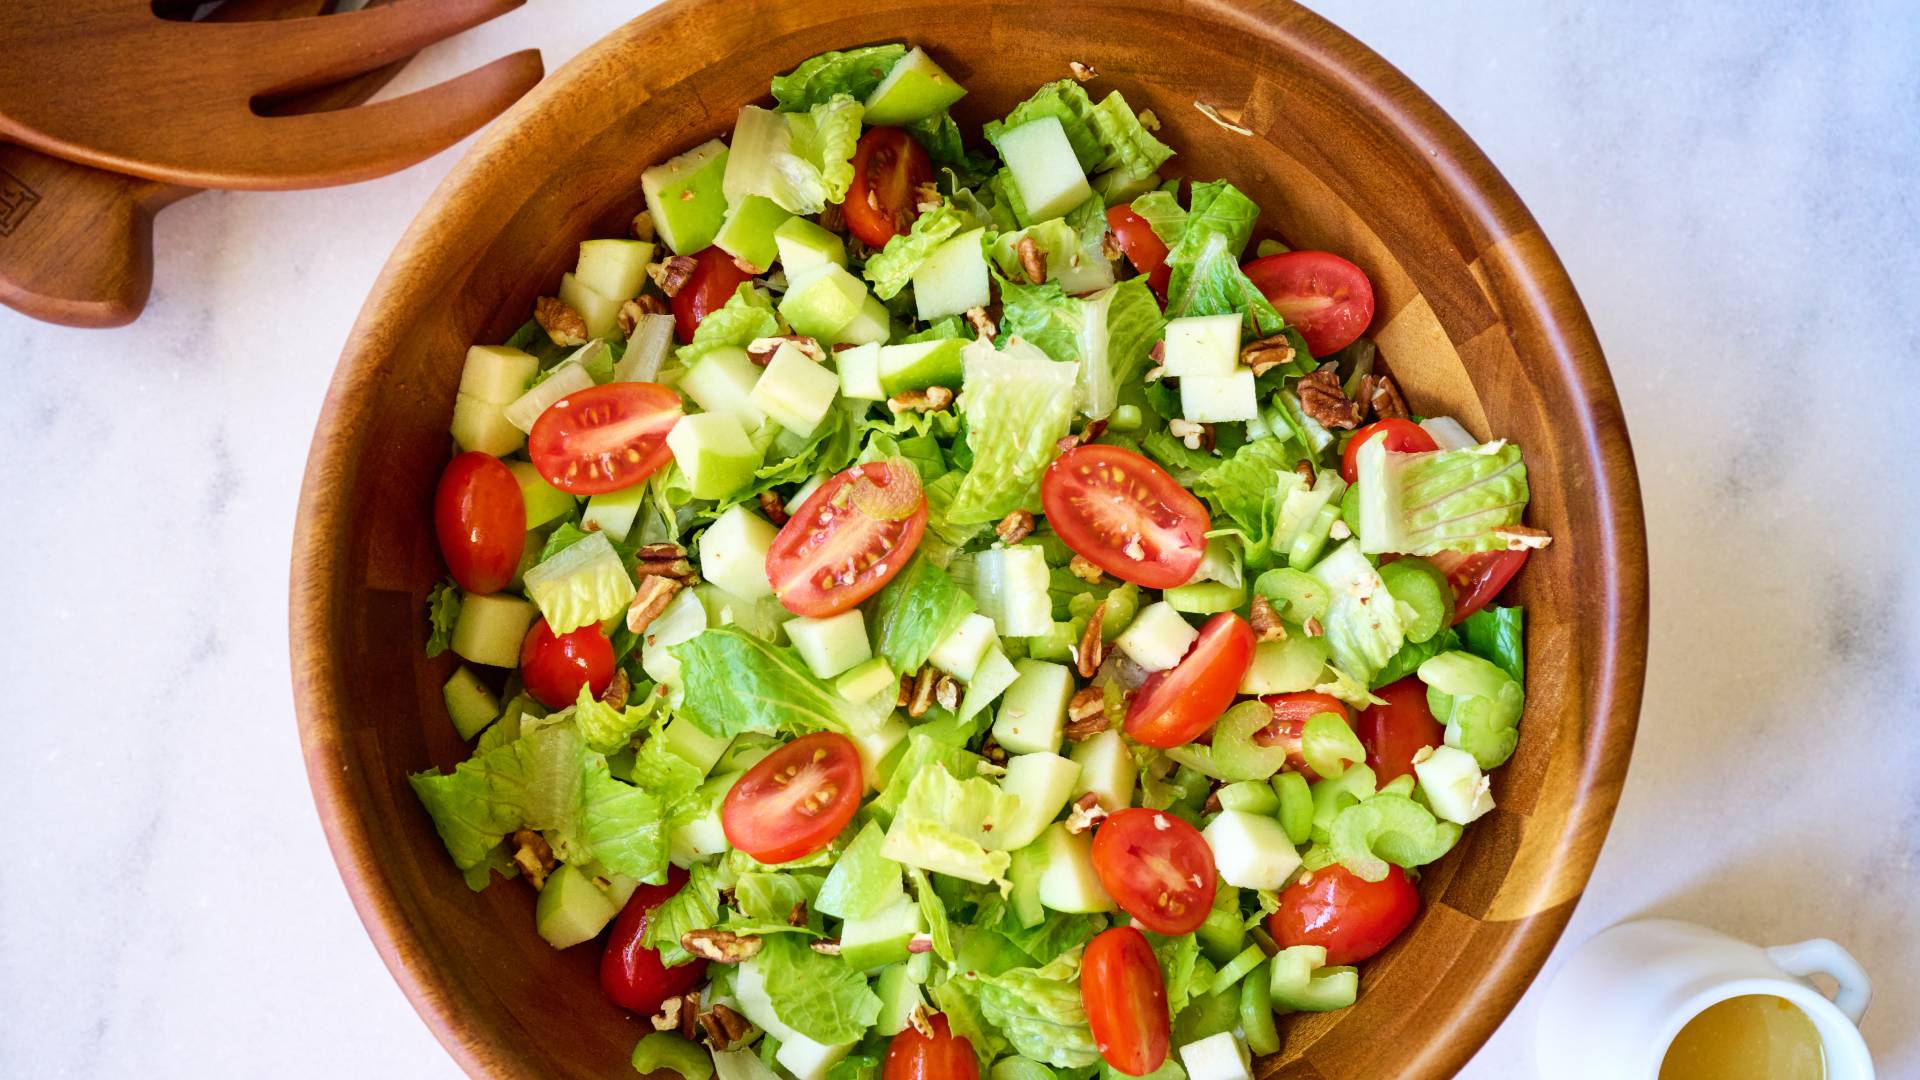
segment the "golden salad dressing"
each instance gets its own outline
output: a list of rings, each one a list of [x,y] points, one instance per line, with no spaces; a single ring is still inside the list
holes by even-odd
[[[1826,1074],[1823,1043],[1814,1022],[1798,1006],[1779,996],[1760,994],[1735,997],[1716,1003],[1693,1018],[1679,1032],[1663,1058],[1658,1080],[1824,1080]]]

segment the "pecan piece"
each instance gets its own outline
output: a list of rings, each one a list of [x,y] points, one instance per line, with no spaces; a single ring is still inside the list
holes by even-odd
[[[650,294],[645,294],[624,303],[617,314],[616,319],[623,336],[630,338],[642,317],[652,315],[663,315],[667,313],[666,304],[661,298]]]
[[[647,274],[668,298],[676,297],[690,279],[697,265],[695,260],[689,256],[674,255],[660,262],[647,264]]]
[[[1092,792],[1087,792],[1073,804],[1065,825],[1067,832],[1077,835],[1091,831],[1109,815],[1098,804],[1097,796]]]
[[[1162,338],[1154,343],[1150,350],[1149,359],[1155,365],[1163,365],[1165,360],[1166,341]]]
[[[1544,530],[1521,525],[1496,526],[1492,531],[1505,541],[1507,550],[1524,550],[1544,548],[1552,542],[1552,536]]]
[[[1037,285],[1047,280],[1047,261],[1046,254],[1030,234],[1021,238],[1016,246],[1017,255],[1023,271],[1031,284]]]
[[[655,574],[649,574],[640,578],[640,582],[626,614],[625,623],[630,632],[640,634],[663,612],[681,587],[681,582],[671,577]]]
[[[1077,82],[1085,83],[1097,77],[1097,71],[1085,63],[1076,60],[1069,62],[1070,73]]]
[[[742,935],[716,928],[689,930],[681,938],[681,946],[688,952],[713,962],[728,964],[740,963],[752,958],[762,950],[763,939],[755,935]]]
[[[512,837],[515,848],[512,859],[525,875],[536,890],[542,889],[548,875],[557,864],[550,846],[538,832],[524,828],[515,832]]]
[[[1397,385],[1390,375],[1369,374],[1361,377],[1358,389],[1360,402],[1371,409],[1381,419],[1410,419],[1410,412]]]
[[[715,1050],[724,1051],[745,1036],[751,1027],[750,1023],[740,1014],[723,1004],[716,1003],[709,1009],[698,1014],[698,1022],[700,1031],[706,1042]]]
[[[1102,236],[1101,249],[1103,257],[1110,262],[1116,262],[1121,259],[1124,253],[1115,234],[1109,231]]]
[[[1106,710],[1104,689],[1100,687],[1086,687],[1077,692],[1070,701],[1064,732],[1069,741],[1082,742],[1108,729],[1111,722]]]
[[[841,941],[837,938],[822,938],[810,941],[809,946],[812,951],[824,955],[832,956],[839,955],[841,951]]]
[[[765,367],[784,344],[792,343],[808,359],[818,363],[824,360],[826,354],[818,340],[804,335],[791,334],[782,336],[756,338],[746,346],[748,357],[756,366]]]
[[[775,527],[783,526],[790,518],[785,509],[781,498],[774,492],[770,490],[761,492],[758,496],[758,503],[763,513]]]
[[[915,186],[914,193],[916,208],[920,213],[927,213],[937,209],[944,205],[944,200],[938,189],[937,184],[932,181],[926,181]]]
[[[927,1039],[936,1039],[936,1030],[931,1023],[931,1014],[924,1003],[917,1003],[913,1008],[910,1014],[909,1021],[914,1030]]]
[[[1097,440],[1107,430],[1108,422],[1105,418],[1091,420],[1080,432],[1063,437],[1056,442],[1056,447],[1059,452],[1063,453],[1085,443]]]
[[[975,307],[967,310],[965,316],[968,323],[975,331],[977,336],[991,338],[997,335],[997,326],[985,307]]]
[[[1323,628],[1319,619],[1310,617],[1303,623],[1303,630],[1308,637],[1318,637],[1323,635]]]
[[[908,947],[909,954],[927,953],[933,951],[933,944],[931,936],[926,933],[917,933],[909,940]]]
[[[789,925],[796,927],[806,927],[808,920],[806,901],[802,900],[795,903],[789,912],[788,919]]]
[[[1337,374],[1332,368],[1321,368],[1301,378],[1297,388],[1303,411],[1307,416],[1327,428],[1349,430],[1357,426],[1361,418],[1361,407],[1347,397]]]
[[[925,413],[942,411],[951,406],[955,395],[949,387],[933,386],[923,390],[903,392],[890,398],[886,404],[893,414],[909,412]]]
[[[996,534],[1003,543],[1010,545],[1016,544],[1032,533],[1035,523],[1034,516],[1023,508],[1008,514],[996,527]]]
[[[683,547],[675,543],[648,544],[636,550],[636,574],[641,577],[654,576],[669,578],[685,586],[695,583],[697,577]]]
[[[840,204],[836,203],[828,203],[816,217],[816,221],[822,228],[835,233],[843,233],[845,229],[844,213]]]
[[[1072,558],[1069,564],[1069,570],[1076,577],[1091,584],[1098,584],[1102,579],[1103,573],[1097,565],[1083,556],[1076,554]]]
[[[1286,336],[1282,334],[1254,341],[1243,347],[1240,361],[1248,365],[1256,377],[1263,375],[1273,368],[1294,361],[1297,352]]]
[[[681,1025],[681,1014],[685,999],[679,997],[672,997],[663,1002],[660,1011],[651,1018],[652,1027],[657,1031],[677,1031]]]
[[[991,765],[1004,766],[1007,762],[1009,754],[990,734],[984,742],[980,751],[981,756]]]
[[[616,710],[624,710],[632,689],[631,681],[623,668],[616,668],[605,692],[601,694],[599,700]]]
[[[535,305],[535,321],[557,346],[576,346],[586,344],[587,327],[583,317],[573,308],[555,297],[539,297]]]
[[[1102,638],[1102,625],[1108,602],[1103,599],[1093,611],[1081,636],[1076,653],[1076,669],[1082,678],[1091,678],[1104,660],[1104,646]]]
[[[952,675],[940,673],[934,684],[934,699],[941,707],[950,711],[957,709],[960,701],[960,684]]]
[[[929,664],[922,666],[918,672],[907,675],[902,680],[907,695],[905,705],[909,716],[916,719],[924,715],[933,703],[937,670]]]
[[[630,224],[630,230],[634,239],[642,241],[652,242],[655,238],[656,233],[655,226],[650,211],[643,209],[635,215]]]
[[[1252,599],[1249,622],[1258,642],[1267,642],[1280,641],[1286,638],[1285,628],[1271,604],[1265,596],[1256,593]]]
[[[1310,461],[1303,459],[1296,463],[1295,471],[1306,483],[1310,487],[1314,486],[1317,481],[1315,469]]]
[[[1175,419],[1168,422],[1168,433],[1178,439],[1190,450],[1203,450],[1211,452],[1215,444],[1214,430],[1212,424],[1198,423],[1184,419]]]

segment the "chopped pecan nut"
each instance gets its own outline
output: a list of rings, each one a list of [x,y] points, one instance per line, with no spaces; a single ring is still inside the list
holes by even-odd
[[[841,941],[837,938],[824,938],[811,941],[808,946],[817,953],[832,956],[839,955],[841,950]]]
[[[731,261],[738,270],[749,277],[756,277],[767,272],[770,267],[760,267],[739,257],[734,257]]]
[[[1138,115],[1141,125],[1150,131],[1160,131],[1162,126],[1157,116],[1152,110],[1141,110]]]
[[[681,1014],[684,1002],[681,997],[672,997],[663,1002],[660,1011],[651,1018],[652,1027],[657,1031],[677,1031],[681,1025]]]
[[[991,338],[997,336],[997,326],[985,307],[974,307],[966,310],[965,317],[970,326],[975,330],[977,336]]]
[[[777,527],[782,526],[790,519],[785,509],[783,502],[777,493],[770,490],[761,492],[757,497],[760,508],[769,521]]]
[[[1220,798],[1220,786],[1216,785],[1212,788],[1203,804],[1202,810],[1204,814],[1218,813],[1224,808]]]
[[[1008,759],[1008,753],[990,734],[984,742],[980,752],[987,762],[996,766],[1004,766]]]
[[[1098,584],[1102,579],[1103,573],[1098,566],[1083,556],[1075,554],[1069,562],[1069,571],[1076,577],[1091,584]]]
[[[1010,512],[996,527],[996,534],[1001,541],[1009,545],[1016,544],[1032,533],[1035,523],[1033,514],[1023,509]]]
[[[935,681],[934,688],[934,699],[941,707],[951,711],[957,709],[960,701],[960,684],[952,675],[941,673]]]
[[[1069,62],[1070,73],[1075,80],[1083,83],[1098,77],[1097,71],[1090,66],[1082,62],[1075,60]]]
[[[624,710],[632,689],[631,681],[623,668],[616,668],[606,690],[600,696],[599,701],[616,710]]]
[[[1255,341],[1244,346],[1241,353],[1241,361],[1249,366],[1256,377],[1263,375],[1276,366],[1292,362],[1296,356],[1296,351],[1286,336],[1282,334]]]
[[[917,933],[909,940],[908,947],[909,954],[927,953],[933,951],[933,944],[931,936],[925,933]]]
[[[681,582],[671,577],[655,574],[649,574],[641,577],[625,619],[626,629],[635,634],[640,634],[663,612],[681,587]]]
[[[1022,269],[1030,283],[1038,285],[1047,280],[1047,259],[1046,254],[1034,238],[1030,235],[1021,237],[1016,246],[1017,255]]]
[[[633,238],[641,241],[652,242],[655,238],[656,232],[655,227],[650,211],[642,210],[634,216],[631,222],[630,229]]]
[[[660,262],[648,264],[646,268],[648,274],[663,294],[670,298],[676,297],[690,279],[697,265],[696,261],[689,256],[674,255]]]
[[[936,1039],[936,1031],[931,1022],[931,1014],[924,1003],[916,1003],[910,1013],[909,1022],[913,1029],[926,1039]]]
[[[933,386],[923,390],[903,392],[888,399],[887,406],[891,412],[897,414],[908,412],[924,413],[941,411],[951,406],[955,395],[949,387]]]
[[[1349,430],[1357,426],[1361,418],[1361,408],[1347,397],[1336,372],[1330,368],[1321,368],[1301,378],[1297,388],[1303,412],[1325,428]]]
[[[936,183],[932,181],[928,181],[918,184],[914,189],[914,194],[917,210],[922,213],[927,213],[937,209],[944,205],[944,200],[939,191]]]
[[[1267,642],[1280,641],[1286,638],[1285,628],[1268,599],[1264,596],[1257,593],[1252,598],[1250,612],[1250,625],[1258,641]]]
[[[1104,417],[1090,421],[1080,432],[1063,437],[1056,442],[1056,449],[1063,453],[1085,443],[1097,440],[1107,430],[1108,422]]]
[[[1154,343],[1150,350],[1149,359],[1155,365],[1163,365],[1165,360],[1166,341],[1162,338]]]
[[[1310,461],[1303,459],[1296,463],[1295,471],[1306,483],[1310,488],[1316,484],[1316,474],[1314,466]]]
[[[689,930],[681,938],[681,946],[688,952],[713,962],[728,964],[740,963],[752,958],[762,950],[763,939],[755,935],[743,935],[716,928]]]
[[[765,367],[783,345],[791,343],[808,359],[818,363],[825,359],[826,353],[817,339],[804,335],[790,334],[782,336],[766,337],[754,339],[746,347],[748,357],[756,366]]]
[[[716,1050],[724,1051],[745,1036],[751,1028],[750,1023],[740,1014],[723,1004],[715,1003],[711,1008],[700,1013],[698,1019],[700,1031],[709,1045]]]
[[[1116,235],[1110,231],[1103,235],[1101,243],[1102,256],[1109,262],[1115,262],[1122,258],[1123,252]]]
[[[512,838],[515,848],[512,859],[536,890],[542,889],[548,875],[557,864],[550,846],[538,832],[528,829],[520,829],[513,834]]]
[[[1506,542],[1507,550],[1514,551],[1544,548],[1552,542],[1552,536],[1543,530],[1522,525],[1497,526],[1491,531]]]
[[[587,327],[583,317],[573,308],[555,297],[541,297],[536,300],[535,311],[535,321],[554,343],[561,346],[576,346],[586,344]]]
[[[1097,796],[1092,792],[1088,792],[1074,802],[1065,824],[1068,833],[1078,835],[1091,831],[1109,815],[1098,804]]]
[[[1108,602],[1103,599],[1093,611],[1081,636],[1076,653],[1076,669],[1082,678],[1091,678],[1099,668],[1104,659],[1104,646],[1102,636],[1102,626]]]
[[[933,703],[937,670],[930,665],[922,665],[920,670],[905,677],[906,681],[910,684],[907,693],[906,708],[909,716],[916,719],[924,715]]]
[[[1379,419],[1410,419],[1410,412],[1397,385],[1390,375],[1380,374],[1369,374],[1362,377],[1359,384],[1359,400],[1363,406],[1369,407]]]
[[[1323,627],[1318,618],[1309,617],[1303,624],[1303,630],[1307,637],[1320,637],[1323,633]]]
[[[835,233],[843,233],[845,229],[844,213],[840,204],[836,203],[828,203],[816,217],[816,221],[822,228]]]
[[[1077,692],[1070,701],[1064,732],[1069,741],[1082,742],[1110,728],[1110,719],[1106,711],[1104,689],[1100,687],[1086,687]]]
[[[643,546],[635,551],[637,577],[658,576],[672,579],[684,586],[693,584],[696,580],[696,575],[683,547],[674,543],[662,543]]]
[[[788,917],[789,925],[797,927],[806,927],[808,920],[806,901],[796,901],[790,911]]]
[[[624,303],[617,314],[616,320],[623,337],[631,337],[643,316],[668,314],[666,304],[661,298],[650,294],[644,294]]]
[[[1216,443],[1212,424],[1198,423],[1184,419],[1175,419],[1168,422],[1168,433],[1181,441],[1188,449],[1211,451]]]

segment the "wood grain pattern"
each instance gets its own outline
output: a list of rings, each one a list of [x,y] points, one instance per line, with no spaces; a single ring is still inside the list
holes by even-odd
[[[1233,179],[1266,208],[1263,226],[1294,242],[1344,248],[1382,285],[1386,354],[1416,410],[1443,401],[1526,447],[1535,496],[1531,519],[1558,537],[1519,580],[1518,600],[1530,607],[1530,693],[1519,752],[1493,779],[1500,809],[1422,877],[1423,913],[1412,931],[1366,967],[1359,1004],[1339,1013],[1284,1018],[1285,1049],[1259,1066],[1263,1078],[1444,1076],[1461,1066],[1511,1008],[1552,947],[1595,860],[1624,777],[1641,690],[1646,636],[1646,569],[1640,501],[1626,431],[1597,341],[1564,270],[1523,206],[1470,140],[1396,70],[1317,16],[1284,0],[921,3],[879,0],[856,13],[814,6],[680,0],[619,29],[526,99],[456,169],[399,245],[349,340],[314,441],[294,553],[291,608],[295,692],[316,800],[349,891],[395,977],[457,1060],[474,1075],[572,1077],[617,1075],[644,1023],[609,1006],[592,987],[592,950],[554,954],[534,934],[526,889],[466,892],[404,784],[407,771],[456,762],[464,752],[437,700],[446,665],[422,659],[424,595],[439,573],[428,514],[465,345],[507,335],[589,237],[618,235],[641,202],[637,178],[646,165],[728,129],[738,104],[764,98],[768,77],[821,50],[902,38],[928,47],[972,91],[956,111],[969,132],[1081,60],[1163,122],[1181,174]],[[1254,137],[1222,131],[1192,108],[1196,97],[1238,114]]]
[[[156,16],[149,0],[10,0],[0,32],[0,138],[94,168],[192,187],[287,189],[350,183],[396,172],[450,145],[494,117],[539,80],[543,70],[536,50],[517,52],[456,78],[393,100],[351,109],[275,115],[264,104],[271,99],[328,86],[390,64],[432,43],[517,7],[525,0],[403,0],[331,16],[255,21],[186,21]],[[48,75],[73,69],[84,57],[85,78],[68,79],[50,93]]]

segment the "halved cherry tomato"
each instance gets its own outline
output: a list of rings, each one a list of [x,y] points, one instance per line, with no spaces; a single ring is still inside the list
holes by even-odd
[[[1355,725],[1355,733],[1367,749],[1367,762],[1380,785],[1402,776],[1413,774],[1413,756],[1424,747],[1436,747],[1442,744],[1445,728],[1433,718],[1428,706],[1426,687],[1417,676],[1409,676],[1372,692],[1386,701],[1384,705],[1368,705],[1360,714]]]
[[[1445,574],[1456,595],[1456,607],[1453,621],[1456,625],[1492,601],[1523,567],[1530,553],[1528,549],[1475,553],[1439,552],[1427,559]]]
[[[1139,688],[1125,720],[1125,732],[1136,741],[1153,747],[1168,748],[1185,744],[1205,732],[1229,706],[1252,661],[1256,638],[1246,621],[1230,611],[1214,615],[1202,629],[1193,647],[1174,668],[1152,674]]]
[[[1387,876],[1379,882],[1367,882],[1337,863],[1309,873],[1281,892],[1279,909],[1267,918],[1268,932],[1280,946],[1317,945],[1325,947],[1327,965],[1350,965],[1366,959],[1381,951],[1413,921],[1419,910],[1419,895],[1400,867],[1390,865]]]
[[[1350,485],[1357,479],[1357,455],[1362,443],[1377,437],[1385,438],[1384,448],[1389,452],[1402,453],[1417,453],[1438,450],[1438,445],[1427,431],[1408,419],[1390,418],[1367,425],[1357,430],[1347,444],[1342,456],[1341,475]]]
[[[470,450],[455,457],[444,470],[437,487],[435,501],[435,526],[441,552],[455,581],[469,594],[487,594],[499,591],[510,582],[519,563],[526,540],[525,503],[518,484],[509,468],[492,455]]]
[[[1138,272],[1147,275],[1147,283],[1163,304],[1166,300],[1171,269],[1167,261],[1169,248],[1153,231],[1147,221],[1123,202],[1109,208],[1107,212],[1108,224],[1125,256]]]
[[[894,235],[907,232],[918,217],[918,186],[934,181],[933,166],[925,149],[902,129],[891,127],[872,127],[860,137],[852,161],[854,175],[842,207],[849,231],[872,248],[882,248]]]
[[[706,981],[707,960],[699,958],[675,967],[665,967],[657,950],[646,946],[643,941],[652,909],[679,892],[688,880],[688,872],[676,866],[669,866],[666,883],[658,885],[642,884],[636,889],[613,924],[600,964],[600,982],[607,996],[617,1004],[643,1017],[657,1014],[667,1000],[686,994]]]
[[[673,390],[651,382],[617,382],[585,388],[558,400],[538,417],[528,438],[528,454],[539,473],[554,487],[575,495],[592,495],[624,489],[642,482],[672,457],[665,438],[682,414],[681,400]]]
[[[535,622],[523,640],[519,672],[527,692],[548,709],[560,709],[575,704],[582,685],[589,687],[596,698],[605,691],[613,676],[615,659],[611,644],[596,624],[584,626],[557,636],[544,617]]]
[[[1188,582],[1202,561],[1211,520],[1205,506],[1158,465],[1139,453],[1116,446],[1089,444],[1071,449],[1053,461],[1043,476],[1040,493],[1047,522],[1067,546],[1115,577],[1149,588],[1164,589]]]
[[[818,732],[800,737],[772,752],[736,781],[722,803],[723,832],[732,845],[764,863],[781,863],[806,856],[830,844],[852,817],[864,792],[862,768],[856,747],[847,737],[833,732]]]
[[[1252,737],[1255,744],[1267,746],[1285,746],[1287,753],[1286,768],[1300,773],[1310,783],[1319,781],[1320,777],[1305,761],[1302,751],[1303,732],[1307,720],[1318,713],[1333,713],[1345,721],[1349,720],[1348,707],[1332,695],[1311,691],[1263,696],[1260,700],[1272,711],[1273,719],[1269,725],[1255,732]]]
[[[1083,1004],[1094,1040],[1105,1061],[1116,1070],[1135,1077],[1152,1073],[1166,1061],[1170,1046],[1170,1021],[1163,974],[1150,944],[1141,932],[1129,925],[1101,931],[1084,949],[1081,974]]]
[[[690,343],[699,324],[708,314],[720,308],[735,295],[739,285],[752,279],[752,275],[735,263],[734,257],[716,246],[710,246],[694,254],[695,267],[691,275],[670,301],[676,322],[676,336],[681,343]]]
[[[889,1043],[883,1066],[882,1080],[979,1080],[979,1067],[975,1052],[966,1038],[953,1033],[944,1013],[935,1013],[928,1018],[933,1034],[928,1037],[911,1024],[895,1035]]]
[[[908,463],[896,459],[855,466],[828,479],[800,506],[773,541],[766,562],[767,576],[783,606],[795,614],[818,618],[845,612],[876,592],[904,567],[925,532],[928,511],[917,473]]]
[[[1192,932],[1202,924],[1211,909],[1217,882],[1211,850],[1198,830],[1183,820],[1157,810],[1132,808],[1119,811],[1098,825],[1091,848],[1092,863],[1107,893],[1139,924],[1159,934],[1176,935]]]
[[[1300,332],[1312,356],[1321,357],[1338,351],[1363,334],[1374,314],[1374,298],[1371,284],[1363,270],[1342,257],[1323,251],[1292,251],[1254,259],[1242,269],[1288,324]]]

